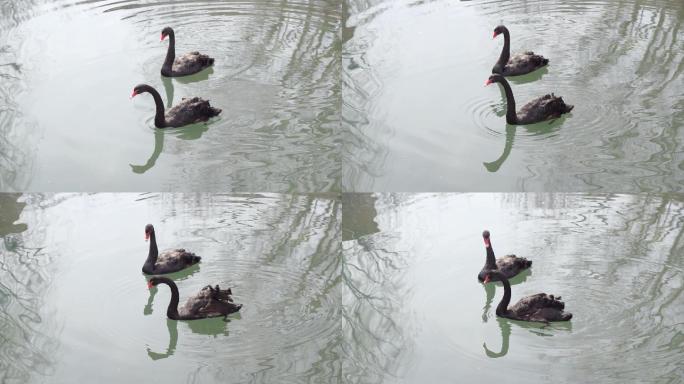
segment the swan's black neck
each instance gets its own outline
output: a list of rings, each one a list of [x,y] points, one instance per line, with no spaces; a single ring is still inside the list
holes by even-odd
[[[518,121],[516,111],[516,106],[514,96],[511,88],[509,84],[505,78],[501,77],[499,81],[498,81],[504,89],[506,97],[507,107],[506,119],[508,124],[517,124]]]
[[[168,34],[169,40],[169,44],[166,57],[161,70],[161,74],[164,76],[172,76],[172,66],[175,59],[175,35],[172,29]]]
[[[179,297],[179,292],[176,284],[170,279],[162,277],[156,277],[160,284],[161,283],[166,284],[170,287],[172,296],[169,304],[167,310],[167,315],[169,319],[175,320],[179,320],[180,318],[178,311]]]
[[[154,274],[154,267],[156,263],[158,256],[158,251],[155,233],[153,229],[150,234],[150,240],[149,238],[150,244],[149,249],[148,256],[143,267],[143,272],[150,274]]]
[[[504,41],[504,45],[502,51],[498,60],[492,72],[496,73],[503,74],[503,71],[510,58],[510,35],[508,29],[504,27],[503,29]]]
[[[489,270],[495,269],[497,268],[496,263],[495,255],[491,243],[490,239],[486,239],[485,242],[486,242],[485,247],[486,245],[486,261],[485,268]]]
[[[498,274],[498,276],[504,287],[504,295],[501,301],[496,308],[496,312],[497,316],[505,317],[508,312],[508,306],[510,302],[511,296],[511,289],[510,284],[508,280],[504,275]]]
[[[164,112],[164,105],[161,97],[159,93],[152,87],[148,85],[144,85],[140,88],[142,88],[142,92],[149,92],[153,97],[155,104],[156,108],[155,117],[155,127],[161,128],[166,127],[166,124]]]

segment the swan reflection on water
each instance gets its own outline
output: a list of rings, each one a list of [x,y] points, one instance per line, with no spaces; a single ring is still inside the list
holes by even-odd
[[[502,341],[501,348],[500,352],[493,352],[487,348],[486,342],[483,343],[483,347],[488,358],[497,358],[505,356],[508,352],[509,348],[509,342],[511,331],[511,327],[508,319],[502,318],[498,318],[497,320],[501,331]]]
[[[548,65],[540,69],[526,75],[507,77],[510,82],[515,85],[521,85],[538,81],[545,75],[549,73]]]
[[[572,322],[557,322],[545,324],[543,323],[533,323],[508,319],[499,317],[497,320],[501,334],[501,348],[499,352],[494,352],[488,348],[486,342],[483,342],[483,348],[487,357],[492,358],[499,358],[504,356],[508,353],[511,331],[511,322],[522,328],[527,328],[530,332],[539,336],[544,336],[549,337],[554,336],[553,330],[572,331]]]
[[[508,318],[497,317],[497,321],[500,329],[501,337],[501,348],[499,352],[494,352],[488,348],[486,342],[483,342],[483,348],[486,356],[490,358],[498,358],[506,356],[509,350],[510,335],[512,331],[511,326],[512,323],[523,329],[528,329],[530,332],[539,336],[548,337],[554,336],[553,331],[559,330],[564,331],[572,331],[572,321],[546,323],[536,323],[507,319]]]
[[[505,142],[503,152],[496,160],[489,162],[482,162],[487,171],[493,173],[498,171],[510,155],[517,130],[520,126],[516,125],[506,124],[505,135]],[[553,132],[556,128],[560,127],[568,116],[565,114],[558,118],[544,122],[523,126],[529,136],[544,135]],[[504,109],[503,115],[505,115],[505,111]]]
[[[177,138],[185,140],[195,140],[201,138],[202,134],[208,130],[208,124],[202,123],[196,124],[180,128],[154,128],[154,148],[152,154],[144,165],[139,165],[129,164],[133,173],[142,174],[154,167],[158,158],[162,152],[164,141],[164,135],[169,134],[174,134]]]
[[[210,67],[196,74],[188,76],[180,77],[170,77],[160,76],[163,85],[166,93],[167,99],[166,105],[168,109],[173,106],[174,94],[174,88],[173,81],[177,81],[182,84],[188,84],[196,82],[205,81],[209,79],[210,75],[214,73],[213,67]]]
[[[169,335],[169,343],[166,352],[162,353],[155,352],[151,350],[149,346],[146,347],[147,353],[151,360],[157,360],[167,358],[173,355],[175,351],[177,345],[178,337],[178,332],[177,325],[178,321],[175,320],[167,319],[167,327]]]
[[[182,321],[166,319],[169,338],[169,342],[166,351],[162,353],[153,351],[150,346],[146,346],[147,353],[150,359],[157,360],[168,358],[174,354],[178,343],[178,323],[182,322],[187,324],[193,333],[203,335],[208,335],[216,337],[220,336],[229,336],[228,323],[233,319],[240,319],[241,315],[237,312],[226,319],[222,318],[210,318],[198,320]]]
[[[170,109],[173,105],[174,92],[174,88],[173,83],[171,78],[162,76],[161,79],[166,93],[167,99],[166,106]]]

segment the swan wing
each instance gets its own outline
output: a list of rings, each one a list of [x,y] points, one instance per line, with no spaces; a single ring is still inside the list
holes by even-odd
[[[180,312],[192,318],[200,318],[221,316],[238,311],[242,306],[238,304],[234,304],[230,296],[230,289],[226,290],[220,290],[216,285],[216,289],[208,285],[203,288],[198,294],[188,299]]]
[[[506,76],[514,76],[523,75],[534,71],[548,64],[549,60],[540,55],[537,55],[532,52],[526,52],[521,54],[517,54],[511,57],[504,67],[502,72]]]
[[[214,64],[214,59],[208,56],[195,51],[183,55],[176,58],[172,66],[172,71],[177,74],[184,75],[195,73]]]
[[[180,126],[205,121],[214,116],[218,115],[221,111],[220,109],[214,108],[210,105],[209,101],[198,97],[184,99],[178,104],[169,110],[166,114],[166,119],[170,126]]]
[[[200,257],[195,254],[196,253],[186,251],[185,249],[173,249],[171,250],[166,250],[159,254],[157,264],[181,264],[185,265],[192,264],[199,261]]]
[[[497,267],[504,276],[510,278],[518,274],[525,269],[529,268],[533,262],[525,258],[514,255],[507,255],[496,260]]]
[[[170,273],[179,271],[191,265],[198,263],[202,258],[191,252],[188,252],[183,249],[174,249],[172,250],[165,250],[159,255],[154,267],[154,271],[151,273],[160,274]]]
[[[557,97],[553,94],[548,94],[531,101],[524,105],[517,113],[519,121],[523,123],[530,123],[539,122],[551,119],[557,118],[561,115],[569,112],[573,109],[573,105],[568,105],[563,101],[562,97]]]
[[[565,312],[561,309],[549,307],[540,308],[530,315],[529,319],[532,321],[544,322],[559,321],[566,321],[572,319],[572,314]]]
[[[231,302],[215,301],[215,300],[210,302],[205,306],[201,308],[199,314],[203,316],[210,317],[222,316],[239,311],[242,305],[237,305]]]
[[[564,309],[564,303],[560,301],[560,297],[554,297],[554,295],[549,295],[545,293],[539,293],[537,294],[531,295],[524,297],[517,302],[512,308],[519,311],[523,310],[528,311],[534,311],[538,309],[545,308],[551,308]]]
[[[189,297],[179,312],[186,314],[186,315],[195,316],[200,313],[201,309],[207,306],[210,302],[212,300],[210,291],[208,285],[199,291],[195,296]]]

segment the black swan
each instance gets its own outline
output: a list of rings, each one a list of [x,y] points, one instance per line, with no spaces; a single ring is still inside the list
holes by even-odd
[[[517,113],[514,96],[509,84],[503,76],[496,74],[492,74],[484,85],[489,85],[493,83],[500,83],[504,89],[506,97],[507,107],[506,120],[508,124],[513,124],[520,125],[531,124],[557,118],[566,113],[569,113],[575,106],[566,104],[561,97],[557,97],[553,94],[549,94],[535,99],[525,104]]]
[[[518,54],[510,58],[510,34],[507,28],[503,25],[499,25],[494,30],[493,39],[503,32],[504,38],[504,45],[499,59],[493,68],[492,73],[500,74],[504,76],[515,76],[527,74],[543,67],[548,64],[549,60],[540,55],[537,55],[530,51]]]
[[[163,277],[152,277],[148,283],[148,288],[161,284],[166,284],[170,287],[172,295],[167,311],[168,318],[175,320],[192,320],[225,316],[238,311],[242,308],[242,304],[236,304],[233,302],[231,289],[223,290],[217,285],[214,288],[208,285],[200,290],[200,292],[194,296],[188,298],[185,304],[179,310],[179,292],[176,284],[170,279]]]
[[[142,268],[143,273],[156,275],[177,272],[193,265],[199,262],[201,258],[193,253],[188,252],[184,249],[165,250],[159,255],[154,227],[149,223],[145,228],[145,241],[150,240],[150,244],[148,256]]]
[[[496,310],[496,316],[517,320],[536,322],[566,321],[572,319],[572,314],[564,312],[564,304],[561,300],[561,296],[548,295],[544,293],[540,293],[524,297],[511,307],[508,306],[511,298],[511,288],[508,280],[502,273],[493,271],[486,274],[484,282],[487,283],[495,279],[502,281],[504,288],[504,295]]]
[[[194,97],[189,99],[183,98],[181,102],[164,114],[164,105],[160,95],[153,87],[145,84],[139,84],[134,89],[131,98],[143,93],[147,92],[151,93],[154,99],[156,107],[155,122],[156,128],[175,127],[181,127],[190,124],[204,122],[221,113],[222,110],[211,106],[208,100],[204,100],[198,97]]]
[[[507,278],[512,278],[524,270],[530,268],[533,262],[523,257],[518,257],[514,255],[507,255],[501,258],[496,259],[491,243],[489,231],[485,230],[482,235],[484,240],[486,251],[486,261],[484,266],[478,275],[478,281],[484,281],[485,277],[488,272],[499,272]]]
[[[169,27],[165,27],[161,33],[161,40],[164,40],[166,36],[169,36],[169,46],[165,60],[161,70],[161,75],[168,77],[177,77],[190,75],[201,71],[213,65],[215,59],[195,51],[183,55],[177,58],[175,56],[175,35],[173,29]]]

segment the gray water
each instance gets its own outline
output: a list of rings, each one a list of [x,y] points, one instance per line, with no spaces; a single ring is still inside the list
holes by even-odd
[[[549,0],[485,0],[481,1],[349,0],[343,38],[343,124],[346,132],[343,169],[343,187],[349,191],[545,191],[668,192],[684,190],[684,136],[684,3],[680,0],[597,0],[575,1]],[[492,31],[497,24],[505,24],[511,31],[511,53],[532,50],[550,59],[549,67],[510,81],[519,108],[530,99],[552,92],[576,107],[572,113],[554,122],[517,127],[505,124],[505,100],[497,85],[483,87],[503,47],[503,37],[492,40]]]
[[[341,14],[339,1],[312,0],[292,1],[134,1],[12,0],[0,4],[0,191],[140,191],[144,190],[314,192],[340,189],[339,112],[340,45],[338,39]],[[149,93],[129,100],[134,85],[147,82],[159,91],[167,108],[185,97],[201,96],[224,112],[210,122],[180,129],[156,130],[153,123],[154,103]],[[161,78],[160,71],[169,41],[160,42],[160,32],[166,25],[176,29],[176,54],[198,50],[217,59],[213,68],[187,78]]]
[[[299,383],[335,381],[339,376],[340,315],[341,305],[340,280],[339,199],[322,196],[295,196],[266,194],[232,195],[177,194],[27,195],[0,195],[0,383],[87,382]],[[204,257],[198,267],[171,275],[179,286],[181,301],[209,283],[232,288],[234,300],[245,305],[240,312],[229,316],[227,323],[220,318],[191,321],[167,321],[166,312],[171,292],[165,285],[149,291],[141,268],[149,250],[144,238],[144,225],[154,222],[160,249],[183,247]]]
[[[343,373],[349,382],[376,383],[462,383],[489,382],[526,383],[679,383],[684,381],[684,200],[682,196],[656,195],[508,194],[364,194],[345,196],[343,208],[343,312],[344,358]],[[485,251],[481,235],[482,229],[490,229],[493,248],[498,256],[512,253],[534,260],[531,270],[512,280],[512,303],[526,295],[542,292],[561,295],[573,320],[546,326],[497,318],[494,311],[504,292],[500,284],[481,285],[476,276],[484,264]]]

